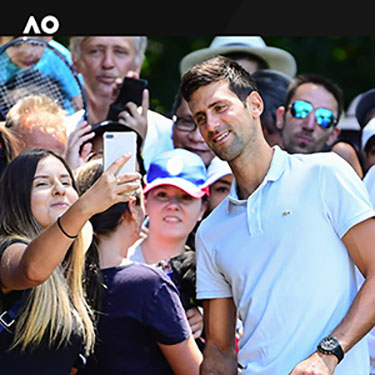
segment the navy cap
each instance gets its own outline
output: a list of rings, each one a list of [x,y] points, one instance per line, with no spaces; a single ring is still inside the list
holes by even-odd
[[[367,117],[371,110],[375,110],[375,89],[371,89],[367,91],[360,95],[359,100],[356,107],[355,114],[356,117],[362,129],[366,124],[365,122],[367,118]]]

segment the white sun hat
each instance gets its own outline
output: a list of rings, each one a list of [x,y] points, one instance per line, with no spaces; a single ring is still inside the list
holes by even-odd
[[[180,63],[180,72],[182,76],[185,73],[195,65],[204,61],[210,58],[218,55],[236,52],[247,52],[258,56],[268,63],[269,67],[270,68],[286,74],[291,77],[295,76],[297,69],[296,61],[290,53],[282,49],[274,47],[267,46],[263,39],[259,36],[216,36],[212,41],[209,47],[191,52],[182,59]]]
[[[207,179],[205,185],[209,186],[224,176],[229,175],[227,174],[232,174],[232,171],[227,162],[220,159],[219,157],[215,156],[210,163],[207,169]]]
[[[364,150],[369,140],[374,136],[375,136],[375,117],[374,117],[366,124],[362,131],[361,141],[361,145],[363,151]]]

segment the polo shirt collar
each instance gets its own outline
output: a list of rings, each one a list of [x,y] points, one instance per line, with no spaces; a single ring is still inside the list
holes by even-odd
[[[280,149],[280,147],[276,145],[277,146],[273,146],[274,153],[272,159],[270,167],[265,177],[260,186],[264,185],[268,182],[272,182],[276,181],[281,177],[285,170],[287,166],[287,161],[288,155],[286,151]],[[231,205],[232,204],[238,205],[241,204],[246,204],[247,200],[239,200],[237,193],[237,188],[235,178],[231,187],[230,195],[228,195],[226,204],[228,213]]]

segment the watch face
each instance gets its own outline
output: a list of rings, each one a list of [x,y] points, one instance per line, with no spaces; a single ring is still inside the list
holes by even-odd
[[[322,349],[329,351],[331,351],[335,349],[338,345],[338,340],[334,337],[327,337],[322,340],[320,346],[321,344]]]
[[[339,363],[343,358],[344,356],[344,353],[337,338],[330,336],[329,336],[322,339],[317,348],[321,353],[331,355],[335,355],[337,358]]]

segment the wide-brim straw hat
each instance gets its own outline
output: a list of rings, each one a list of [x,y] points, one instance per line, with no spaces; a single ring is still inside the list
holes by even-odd
[[[215,56],[229,53],[240,52],[250,53],[260,57],[267,62],[269,68],[279,71],[291,77],[296,76],[297,65],[293,56],[288,52],[279,48],[268,46],[260,36],[217,36],[212,41],[209,47],[191,52],[182,59],[180,63],[180,72],[182,76],[185,73],[195,65]]]

